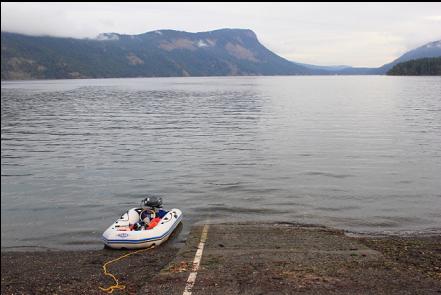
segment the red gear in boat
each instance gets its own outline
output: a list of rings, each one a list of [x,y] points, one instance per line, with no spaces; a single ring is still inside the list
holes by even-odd
[[[147,228],[148,230],[153,228],[158,224],[161,219],[162,218],[157,217],[153,219],[150,222],[149,226]]]

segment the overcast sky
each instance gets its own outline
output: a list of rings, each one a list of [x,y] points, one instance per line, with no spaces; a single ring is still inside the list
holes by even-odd
[[[129,34],[137,34],[159,29],[173,29],[194,32],[205,31],[223,28],[251,28],[257,35],[261,43],[278,54],[290,60],[321,65],[346,65],[375,67],[391,61],[406,51],[429,42],[441,39],[441,3],[5,3],[1,2],[1,30],[34,35],[45,35],[82,38],[93,37],[103,32],[113,32]]]

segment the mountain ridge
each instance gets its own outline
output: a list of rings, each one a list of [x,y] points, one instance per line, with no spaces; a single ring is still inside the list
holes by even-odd
[[[129,35],[113,33],[100,34],[96,39],[80,39],[57,37],[37,36],[29,36],[13,33],[2,32],[2,79],[67,78],[145,77],[252,75],[284,75],[313,74],[312,70],[294,64],[270,51],[259,42],[256,35],[253,31],[245,29],[222,29],[213,31],[193,33],[171,30],[158,30],[135,35]]]
[[[431,58],[441,56],[441,39],[436,41],[430,42],[414,49],[408,51],[393,61],[382,66],[378,68],[378,71],[385,74],[396,65],[400,63],[406,62],[412,60],[423,58]]]
[[[94,38],[77,39],[66,37],[32,36],[7,32],[1,32],[2,49],[1,54],[1,80],[32,79],[83,78],[140,77],[210,76],[261,75],[333,75],[356,74],[385,74],[389,64],[376,68],[356,68],[348,66],[318,66],[290,61],[276,54],[261,44],[254,31],[247,29],[224,28],[216,30],[196,33],[173,30],[156,30],[134,35],[114,33],[103,33]],[[415,56],[417,52],[426,51],[422,46],[402,56]],[[435,40],[433,48],[441,55],[441,48]]]

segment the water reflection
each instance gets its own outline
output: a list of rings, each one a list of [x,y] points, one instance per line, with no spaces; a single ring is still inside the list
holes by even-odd
[[[321,223],[350,230],[371,232],[392,231],[418,231],[440,227],[441,186],[436,176],[441,174],[441,102],[438,97],[441,90],[440,78],[357,77],[227,77],[223,78],[179,78],[79,80],[2,82],[1,109],[2,248],[17,245],[68,248],[92,248],[100,246],[99,238],[103,229],[128,207],[136,205],[146,192],[163,194],[167,206],[181,208],[185,213],[183,237],[193,223],[258,220],[269,221]]]

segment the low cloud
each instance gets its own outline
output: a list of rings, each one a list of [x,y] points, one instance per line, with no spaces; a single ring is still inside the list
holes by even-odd
[[[441,15],[433,15],[437,11],[441,11],[441,3],[34,3],[9,3],[1,2],[1,30],[33,35],[46,35],[63,37],[92,38],[102,33],[111,32],[130,34],[137,34],[160,29],[173,29],[194,32],[225,28],[248,28],[254,30],[262,43],[284,57],[295,61],[327,65],[340,64],[359,66],[378,66],[390,61],[407,50],[441,38],[439,30]]]

